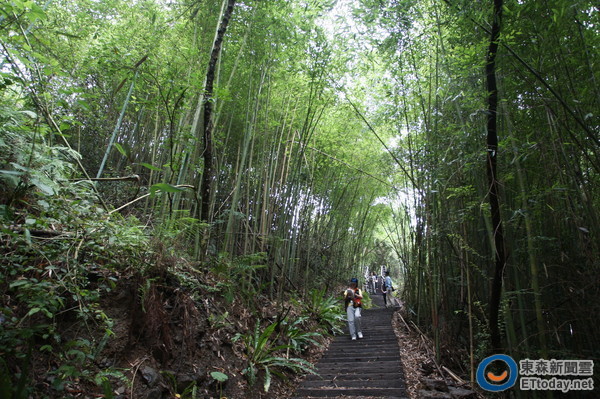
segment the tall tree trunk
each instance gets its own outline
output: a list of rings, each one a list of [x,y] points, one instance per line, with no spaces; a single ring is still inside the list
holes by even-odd
[[[202,94],[203,116],[202,135],[204,147],[202,154],[204,165],[200,186],[200,195],[202,199],[200,205],[200,220],[204,223],[210,223],[212,218],[211,212],[212,186],[214,171],[214,163],[212,139],[214,125],[214,121],[212,117],[215,75],[223,41],[236,0],[224,0],[223,4],[227,1],[227,6],[223,15],[215,36],[207,69],[203,96]],[[207,230],[200,240],[200,230],[196,236],[196,241],[194,251],[194,255],[200,258],[204,258],[208,246],[210,230]],[[194,116],[194,124],[199,119]]]
[[[220,55],[223,39],[235,4],[235,0],[228,0],[226,9],[222,17],[212,50],[206,77],[205,93],[204,98],[204,119],[203,140],[204,146],[203,157],[204,163],[200,191],[202,199],[200,218],[203,222],[210,222],[210,208],[211,188],[213,177],[213,153],[212,136],[214,127],[212,118],[213,102],[213,94],[215,74],[218,60]]]
[[[489,321],[490,325],[491,343],[495,352],[501,350],[501,338],[498,324],[502,287],[503,272],[506,264],[506,257],[499,201],[499,185],[497,177],[497,156],[498,148],[497,125],[497,116],[498,96],[496,76],[496,58],[498,47],[498,41],[501,25],[503,0],[494,0],[494,8],[492,28],[486,63],[486,74],[488,97],[487,130],[487,173],[489,188],[489,199],[491,212],[493,237],[494,241],[495,263],[490,299],[489,310],[490,314]]]

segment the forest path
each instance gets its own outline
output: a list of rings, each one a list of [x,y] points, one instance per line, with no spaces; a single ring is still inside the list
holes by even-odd
[[[362,310],[362,330],[364,335],[363,339],[352,341],[347,334],[335,338],[324,355],[317,364],[317,371],[319,375],[310,375],[300,384],[293,397],[298,399],[315,398],[352,398],[403,399],[408,398],[397,339],[392,327],[392,320],[393,310],[385,308],[382,295],[372,295],[373,308]]]

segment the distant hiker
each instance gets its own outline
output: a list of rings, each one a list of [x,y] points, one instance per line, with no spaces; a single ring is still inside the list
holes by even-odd
[[[383,297],[384,299],[384,303],[386,307],[388,306],[387,301],[388,298],[391,306],[393,306],[392,292],[395,291],[391,277],[389,275],[389,271],[385,271],[385,277],[383,281],[382,288]],[[387,294],[389,294],[389,298],[388,296]]]
[[[376,293],[378,278],[375,272],[372,272],[371,281],[371,293],[375,294]]]
[[[363,297],[361,291],[358,287],[358,278],[352,278],[348,288],[344,291],[345,306],[350,335],[352,340],[361,339],[363,338],[361,327],[361,309],[362,305],[361,301]]]

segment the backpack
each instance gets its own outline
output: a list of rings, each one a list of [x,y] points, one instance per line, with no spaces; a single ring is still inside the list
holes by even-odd
[[[362,307],[361,299],[359,298],[354,297],[352,300],[354,309],[355,308]],[[355,294],[360,292],[359,288],[355,289]]]

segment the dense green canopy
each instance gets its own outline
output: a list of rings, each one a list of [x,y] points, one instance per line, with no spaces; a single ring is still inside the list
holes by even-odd
[[[21,224],[14,212],[24,187],[55,197],[67,179],[138,177],[127,180],[98,180],[93,185],[98,214],[135,218],[135,233],[161,237],[173,250],[207,266],[259,254],[266,267],[256,270],[256,284],[272,299],[292,290],[306,292],[315,287],[333,288],[349,277],[386,269],[403,285],[402,297],[417,323],[433,335],[440,360],[451,346],[470,352],[462,366],[468,374],[489,351],[499,350],[517,357],[598,358],[594,318],[599,310],[600,102],[599,15],[596,3],[588,0],[504,1],[456,0],[264,1],[172,0],[58,0],[42,2],[16,0],[0,2],[1,100],[0,171],[3,226]],[[43,213],[48,197],[27,204]],[[54,151],[40,155],[34,147],[43,143]]]

